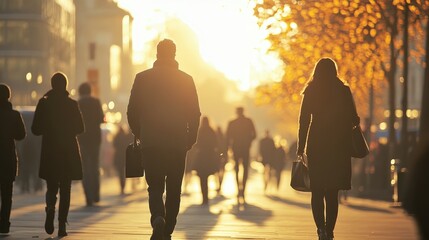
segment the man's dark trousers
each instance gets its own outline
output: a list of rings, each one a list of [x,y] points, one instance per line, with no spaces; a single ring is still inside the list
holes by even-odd
[[[170,235],[174,231],[180,207],[182,181],[184,173],[185,166],[186,150],[181,150],[172,148],[156,147],[143,149],[143,158],[145,162],[145,175],[148,186],[149,200],[149,206],[151,214],[151,220],[152,226],[156,217],[160,216],[164,217],[166,222],[165,229],[165,234]],[[164,204],[163,197],[164,190],[166,190],[166,199]]]

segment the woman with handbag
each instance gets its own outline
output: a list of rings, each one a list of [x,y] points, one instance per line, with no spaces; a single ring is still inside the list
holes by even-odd
[[[313,217],[316,224],[319,240],[334,240],[334,229],[338,213],[338,191],[351,189],[351,135],[353,127],[359,124],[359,118],[356,111],[350,89],[338,76],[336,63],[331,58],[322,58],[316,64],[312,74],[304,90],[299,120],[297,156],[302,157],[305,151],[307,155],[312,197],[311,201]],[[326,218],[325,215],[325,200],[326,202]]]

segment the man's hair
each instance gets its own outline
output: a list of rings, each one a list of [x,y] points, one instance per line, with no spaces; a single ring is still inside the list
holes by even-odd
[[[157,58],[174,58],[176,53],[176,46],[174,42],[172,40],[168,39],[163,39],[165,40],[160,41],[157,46]]]
[[[68,81],[66,76],[64,73],[60,72],[55,72],[51,78],[51,85],[53,89],[58,90],[66,90],[67,85]]]
[[[5,84],[0,84],[0,101],[7,101],[10,97],[10,88]]]
[[[78,91],[80,96],[81,95],[90,95],[91,93],[91,87],[89,83],[85,82],[86,83],[83,83],[80,85]]]

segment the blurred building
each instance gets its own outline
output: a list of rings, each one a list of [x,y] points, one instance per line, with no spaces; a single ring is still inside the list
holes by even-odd
[[[62,71],[69,77],[71,86],[74,86],[75,62],[75,8],[72,0],[0,0],[0,82],[10,85],[13,91],[12,100],[15,105],[35,105],[40,97],[50,88],[50,78],[53,72],[58,71]]]
[[[76,79],[77,83],[89,82],[93,88],[93,95],[100,98],[108,120],[110,122],[120,121],[124,113],[128,100],[132,82],[134,77],[132,65],[132,45],[131,36],[132,18],[130,13],[118,7],[114,1],[110,0],[74,0],[76,8]]]

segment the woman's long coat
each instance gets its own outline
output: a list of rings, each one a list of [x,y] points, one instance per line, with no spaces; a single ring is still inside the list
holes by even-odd
[[[46,180],[78,180],[82,179],[82,168],[79,147],[76,136],[84,131],[84,126],[80,110],[76,101],[68,97],[68,91],[51,90],[40,100],[36,108],[32,126],[32,132],[36,135],[42,135],[42,145],[40,166],[39,173],[39,177]]]
[[[0,102],[0,168],[0,180],[1,182],[5,181],[9,182],[14,181],[17,173],[17,160],[15,144],[15,140],[21,140],[25,137],[26,133],[23,121],[20,113],[12,109],[12,106],[10,102],[4,101],[6,102]]]
[[[197,150],[195,161],[195,169],[200,176],[207,176],[215,173],[219,169],[220,163],[220,159],[218,151],[218,145],[217,138],[216,134],[212,128],[204,126],[199,129],[197,137],[197,141],[195,146]]]
[[[310,184],[312,189],[341,189],[346,190],[351,188],[351,133],[352,127],[359,124],[359,118],[357,114],[350,88],[337,78],[332,80],[324,82],[313,82],[305,89],[300,114],[299,125],[298,154],[306,152],[308,157],[308,161],[310,178]]]

